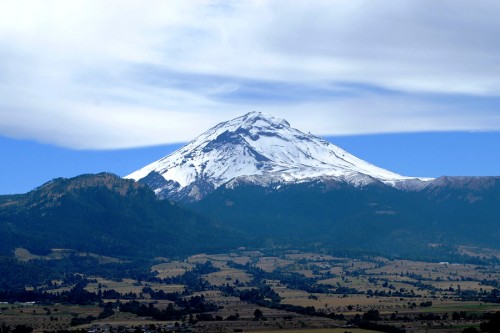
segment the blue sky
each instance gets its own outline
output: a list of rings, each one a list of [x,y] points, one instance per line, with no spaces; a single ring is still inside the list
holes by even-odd
[[[117,1],[78,0],[16,1],[0,1],[0,154],[2,161],[0,193],[25,191],[52,177],[104,170],[125,174],[168,153],[174,145],[188,141],[215,124],[255,110],[286,118],[295,128],[325,137],[334,137],[334,143],[373,163],[406,175],[437,176],[441,174],[499,174],[500,86],[499,2],[490,0],[397,1],[383,0],[296,1],[292,0],[260,1],[175,0]],[[36,155],[36,164],[28,177],[25,166]]]

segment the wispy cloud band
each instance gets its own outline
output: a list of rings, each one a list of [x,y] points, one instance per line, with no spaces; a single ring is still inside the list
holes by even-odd
[[[341,135],[415,131],[500,130],[500,45],[496,41],[500,33],[497,15],[500,11],[500,4],[494,1],[412,1],[397,2],[385,0],[291,1],[30,1],[7,1],[0,4],[0,135],[30,139],[78,149],[124,148],[186,141],[218,122],[256,109],[287,118],[294,126],[322,135]]]

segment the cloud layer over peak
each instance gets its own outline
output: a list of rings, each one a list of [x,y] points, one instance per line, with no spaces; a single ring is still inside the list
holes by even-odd
[[[187,141],[216,123],[255,109],[286,118],[296,127],[322,135],[341,135],[396,132],[472,130],[500,130],[500,45],[496,41],[500,33],[500,3],[493,1],[428,1],[414,0],[399,2],[385,0],[293,1],[51,1],[7,1],[0,4],[0,135],[33,140],[78,149],[104,149],[133,147]]]

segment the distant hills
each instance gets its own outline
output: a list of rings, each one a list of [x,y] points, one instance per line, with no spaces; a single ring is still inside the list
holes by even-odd
[[[7,196],[0,196],[0,233],[2,237],[0,244],[0,252],[5,254],[10,253],[17,247],[25,248],[35,253],[46,253],[53,248],[62,248],[120,257],[137,257],[174,256],[190,253],[238,246],[242,242],[236,238],[238,234],[222,228],[213,220],[188,210],[166,200],[159,200],[147,186],[106,173],[94,175],[84,175],[69,179],[59,178],[43,185],[27,194]],[[224,240],[223,246],[219,240]]]
[[[188,206],[215,218],[228,226],[265,239],[271,244],[303,246],[314,244],[319,248],[343,248],[377,252],[390,255],[431,257],[454,251],[453,246],[466,245],[500,248],[500,177],[441,177],[419,192],[402,190],[379,183],[374,183],[361,187],[356,187],[346,182],[320,180],[303,183],[278,185],[273,188],[246,183],[235,186],[222,186],[199,201]]]

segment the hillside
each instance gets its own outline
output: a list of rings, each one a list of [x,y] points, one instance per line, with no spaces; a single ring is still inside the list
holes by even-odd
[[[355,249],[379,252],[391,255],[412,256],[437,254],[439,248],[452,248],[459,245],[466,245],[499,248],[500,232],[499,226],[500,206],[500,177],[445,177],[437,179],[426,188],[419,191],[403,191],[377,182],[363,187],[354,187],[347,183],[320,181],[286,185],[280,184],[272,188],[246,183],[222,186],[201,200],[190,205],[194,209],[217,219],[229,226],[266,239],[269,244],[295,245]]]
[[[223,249],[227,246],[235,246],[238,235],[220,227],[214,221],[192,212],[166,200],[159,200],[147,186],[106,173],[94,175],[84,175],[69,179],[55,179],[24,195],[6,196],[0,197],[0,232],[2,236],[0,251],[5,254],[9,254],[17,247],[23,247],[35,253],[46,253],[53,248],[63,248],[121,257],[153,256],[174,256],[189,253]]]

